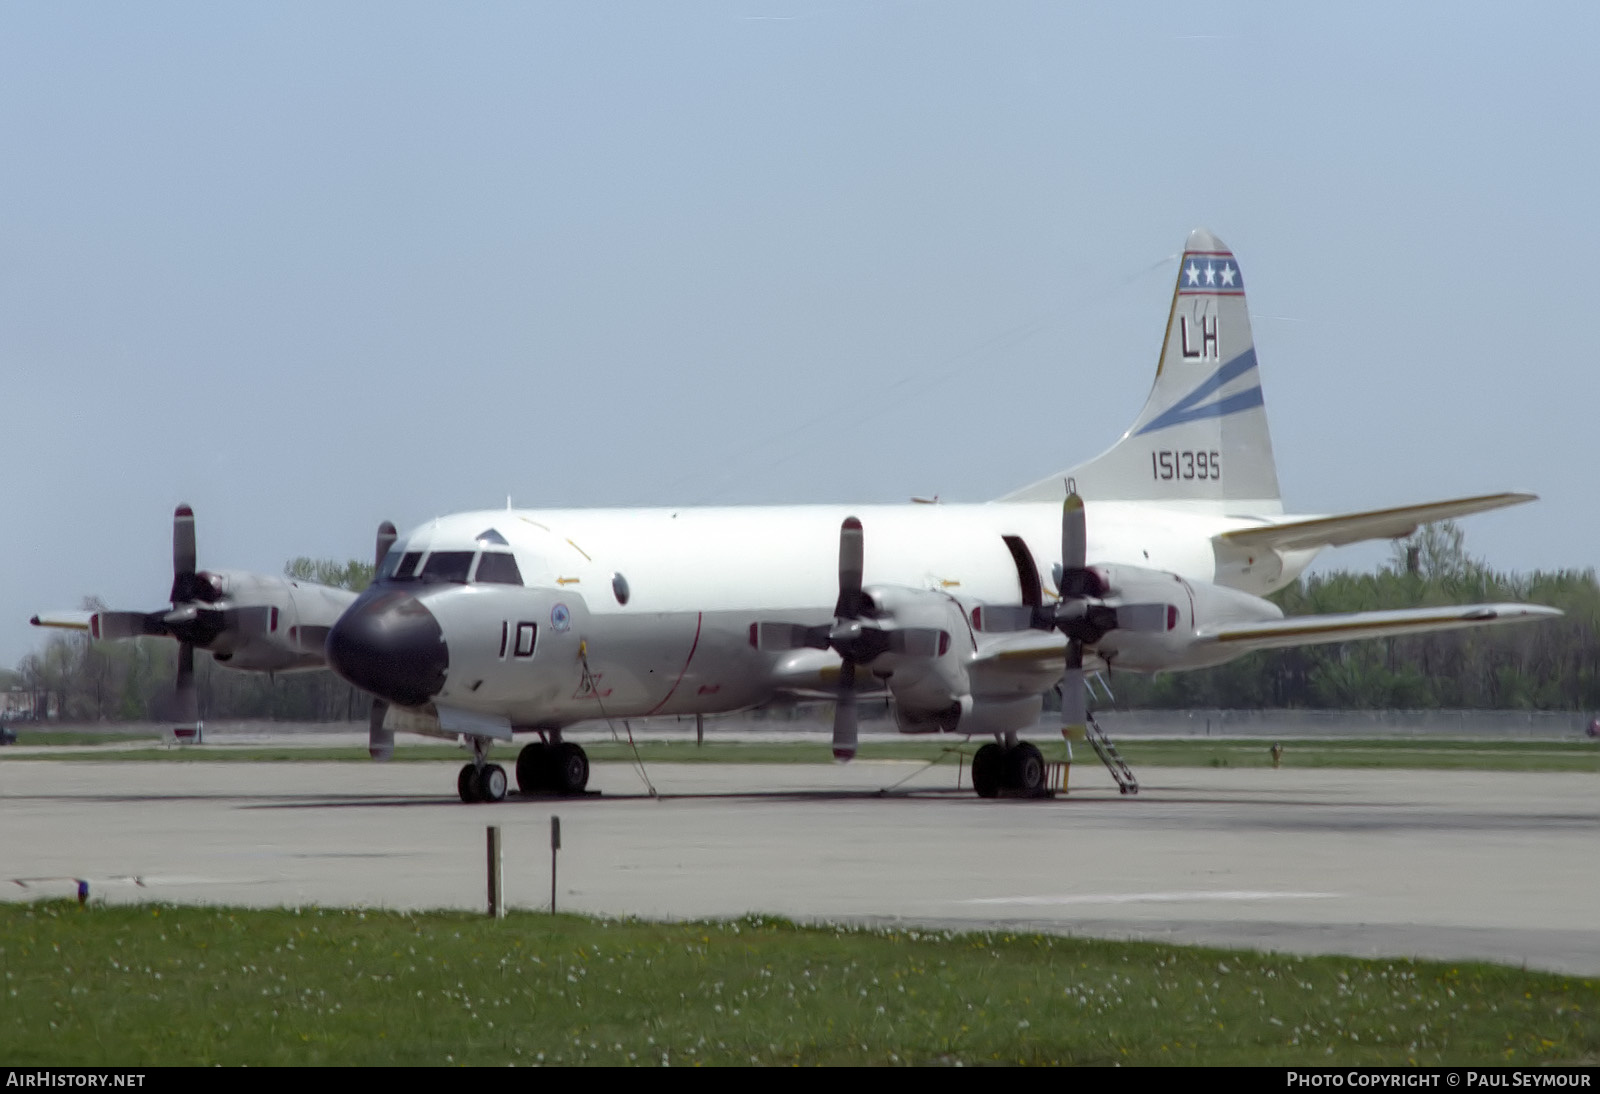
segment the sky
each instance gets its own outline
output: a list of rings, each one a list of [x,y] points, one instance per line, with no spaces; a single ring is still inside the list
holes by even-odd
[[[1584,288],[1599,253],[1600,7],[1576,4],[1343,5],[828,2],[70,4],[15,1],[0,6],[0,445],[6,532],[0,539],[0,667],[44,644],[28,616],[97,596],[116,607],[152,611],[167,602],[173,506],[196,509],[200,566],[279,572],[290,557],[367,558],[379,520],[402,527],[470,508],[902,501],[914,495],[984,501],[1101,452],[1131,423],[1149,389],[1185,235],[1204,225],[1230,245],[1243,267],[1286,507],[1328,514],[1500,490],[1532,490],[1542,501],[1464,521],[1468,551],[1502,570],[1586,568],[1597,565],[1595,309]],[[1327,553],[1320,567],[1368,569],[1390,554],[1378,544]]]

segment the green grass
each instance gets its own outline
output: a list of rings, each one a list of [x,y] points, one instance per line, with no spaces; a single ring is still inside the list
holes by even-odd
[[[1600,982],[1487,965],[1295,957],[1024,935],[806,928],[756,917],[729,923],[661,924],[520,913],[499,921],[456,913],[417,914],[315,909],[281,911],[45,903],[0,905],[0,1056],[8,1065],[337,1064],[359,1065],[624,1064],[1467,1064],[1594,1063],[1600,1059]]]
[[[1415,739],[1310,740],[1285,738],[1281,765],[1287,768],[1369,768],[1573,772],[1600,772],[1600,742]],[[89,750],[69,745],[39,753],[0,752],[0,760],[53,759],[161,762],[318,762],[370,760],[365,747],[321,747],[314,744],[257,746],[214,744],[131,750]],[[690,741],[644,740],[638,746],[644,763],[830,763],[825,733],[820,731],[815,741],[732,742],[711,740],[701,747]],[[1142,767],[1270,767],[1270,741],[1253,739],[1154,740],[1129,737],[1118,743],[1123,756],[1136,771]],[[900,741],[863,741],[859,759],[957,763],[957,749],[969,758],[981,741],[923,738]],[[400,762],[462,759],[464,751],[449,744],[400,742],[393,758]],[[627,762],[634,756],[626,742],[599,741],[584,743],[593,762]],[[1087,744],[1074,746],[1078,763],[1099,763]],[[1041,741],[1047,759],[1062,758],[1060,741]],[[495,753],[503,759],[516,753],[503,745]]]
[[[101,746],[117,744],[145,743],[159,739],[157,734],[146,731],[93,730],[13,729],[17,736],[16,744],[22,746]]]

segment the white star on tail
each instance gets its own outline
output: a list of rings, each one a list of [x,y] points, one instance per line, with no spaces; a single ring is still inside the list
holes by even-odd
[[[1222,282],[1224,286],[1233,286],[1236,270],[1231,264],[1224,267],[1222,274]]]

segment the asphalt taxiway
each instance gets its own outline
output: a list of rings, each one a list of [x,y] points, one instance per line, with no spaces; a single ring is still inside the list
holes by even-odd
[[[1103,768],[1080,763],[1071,772],[1071,793],[1051,800],[980,800],[956,789],[954,767],[860,761],[850,765],[657,765],[647,770],[657,797],[628,764],[596,764],[591,785],[602,793],[581,799],[512,799],[497,805],[462,805],[453,792],[458,763],[63,762],[21,758],[0,761],[0,892],[13,901],[71,894],[83,878],[93,899],[277,906],[310,904],[482,909],[485,904],[485,826],[503,831],[506,901],[515,908],[549,907],[551,815],[562,818],[557,900],[561,909],[617,916],[692,918],[767,913],[798,919],[1032,931],[1264,948],[1292,952],[1488,960],[1600,977],[1600,778],[1592,774],[1147,768],[1138,797],[1121,797]]]

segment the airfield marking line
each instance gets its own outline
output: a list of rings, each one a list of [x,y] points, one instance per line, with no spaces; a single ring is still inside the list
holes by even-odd
[[[1327,892],[1316,892],[1239,890],[1235,891],[1181,891],[1134,893],[1064,894],[978,898],[963,900],[958,903],[982,905],[1030,905],[1043,906],[1145,903],[1181,903],[1207,901],[1251,901],[1281,899],[1328,899],[1341,897],[1346,894]]]

